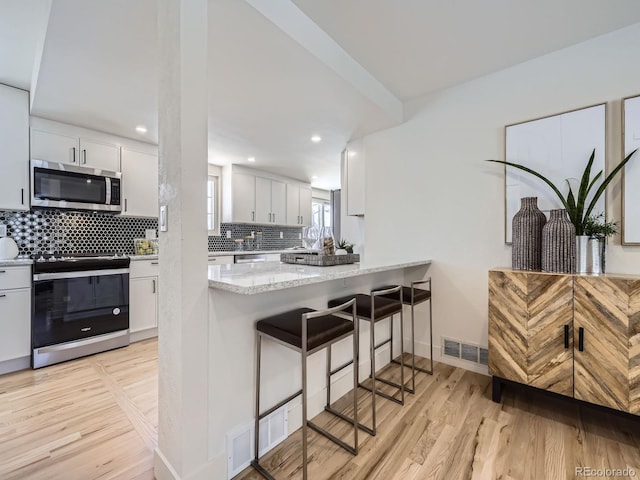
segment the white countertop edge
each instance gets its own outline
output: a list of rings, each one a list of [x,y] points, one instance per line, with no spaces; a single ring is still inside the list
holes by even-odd
[[[255,250],[233,251],[209,251],[208,254],[209,257],[218,256],[229,256],[242,255],[265,254],[295,253],[304,253],[309,250],[303,249],[294,249],[288,248],[290,249],[266,250]]]
[[[153,260],[158,260],[158,255],[156,254],[150,254],[146,255],[128,255],[129,259],[132,261]]]
[[[344,271],[331,271],[332,267],[313,267],[327,272],[325,275],[315,276],[299,279],[246,287],[215,280],[209,280],[209,288],[222,290],[238,294],[246,295],[250,295],[263,293],[330,281],[340,279],[376,273],[413,267],[430,265],[431,260],[425,260],[375,266],[365,266],[361,269],[357,269]]]
[[[2,267],[15,266],[25,266],[34,264],[32,259],[0,259],[0,266]]]

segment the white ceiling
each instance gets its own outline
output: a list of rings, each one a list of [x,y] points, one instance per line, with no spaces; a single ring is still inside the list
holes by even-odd
[[[310,182],[315,174],[314,186],[333,189],[339,186],[339,156],[347,141],[399,123],[403,102],[445,88],[640,21],[640,3],[635,0],[538,0],[534,2],[506,0],[395,0],[209,0],[210,162],[215,163],[245,163],[248,156],[257,158],[254,166]],[[157,142],[157,93],[156,0],[0,0],[0,82],[32,90],[32,114],[133,138]],[[141,137],[133,129],[142,123],[150,130]],[[313,133],[324,137],[319,145],[309,141]]]

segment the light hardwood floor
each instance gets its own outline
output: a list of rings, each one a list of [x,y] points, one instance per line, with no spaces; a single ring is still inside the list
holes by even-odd
[[[353,480],[500,479],[577,479],[574,467],[611,468],[635,467],[636,477],[614,478],[640,478],[640,418],[623,417],[540,394],[505,389],[502,405],[490,401],[490,378],[437,363],[435,376],[418,375],[418,395],[409,395],[404,407],[379,398],[378,435],[373,438],[361,432],[360,454],[355,458],[316,433],[310,432],[310,478],[314,480],[337,479]],[[157,411],[157,341],[149,340],[121,349],[35,371],[26,371],[0,376],[0,479],[48,479],[81,480],[100,479],[137,480],[153,478],[153,449],[156,443]],[[262,459],[278,479],[300,478],[300,435],[299,431]],[[325,413],[315,420],[350,439],[347,425]],[[366,423],[369,399],[365,391],[360,391],[361,413]],[[236,479],[250,480],[262,478],[248,468]]]
[[[105,479],[132,480],[153,479],[153,451],[156,445],[157,431],[157,341],[153,339],[133,344],[128,347],[32,371],[28,370],[0,376],[0,480],[16,479],[77,480]]]

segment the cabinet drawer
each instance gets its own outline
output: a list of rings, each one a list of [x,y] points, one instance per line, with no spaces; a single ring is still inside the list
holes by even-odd
[[[132,260],[130,264],[130,278],[139,278],[155,276],[159,276],[159,262],[156,258],[156,260]]]
[[[12,289],[29,288],[31,287],[31,266],[21,266],[19,267],[0,267],[0,290]]]
[[[209,265],[224,264],[233,264],[234,262],[234,256],[210,256],[209,258],[208,256],[208,261]]]

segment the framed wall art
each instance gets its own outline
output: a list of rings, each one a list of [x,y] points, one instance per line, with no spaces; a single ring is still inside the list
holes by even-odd
[[[581,176],[593,150],[595,149],[595,157],[591,172],[593,176],[602,169],[605,177],[606,133],[606,103],[584,108],[507,126],[505,128],[505,157],[506,161],[526,166],[538,172],[547,178],[564,194],[568,193],[569,184],[575,193],[578,189]],[[524,197],[538,197],[538,207],[548,215],[549,210],[563,208],[562,204],[550,187],[540,179],[518,169],[506,165],[505,178],[505,242],[511,243],[511,225],[513,217],[520,208],[520,199]],[[599,200],[593,213],[605,212],[604,194]]]
[[[635,156],[624,166],[622,185],[622,243],[628,245],[640,245],[640,153],[636,152]],[[625,157],[635,149],[640,148],[640,95],[623,99],[623,151]]]

